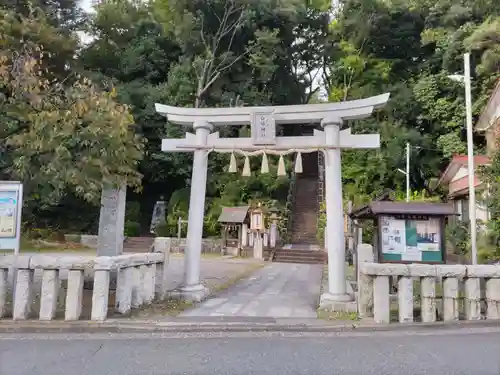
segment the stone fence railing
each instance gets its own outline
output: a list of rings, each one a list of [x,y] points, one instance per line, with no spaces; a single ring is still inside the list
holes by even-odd
[[[35,280],[35,272],[38,277],[41,271],[41,283],[40,304],[38,318],[42,320],[51,320],[55,318],[61,284],[62,273],[67,277],[66,294],[64,305],[64,320],[77,320],[81,318],[82,312],[85,276],[89,272],[93,277],[91,309],[91,320],[101,321],[107,319],[109,302],[110,282],[116,276],[115,311],[125,315],[135,308],[151,303],[155,298],[160,300],[165,298],[167,293],[167,282],[168,253],[142,253],[107,257],[73,256],[69,255],[57,256],[41,255],[16,257],[12,255],[0,256],[0,319],[10,314],[8,310],[8,299],[12,299],[12,319],[17,320],[28,320],[35,299],[34,286],[40,280]],[[12,289],[7,275],[11,269],[16,270]]]
[[[358,283],[358,309],[361,317],[373,317],[376,323],[389,323],[392,315],[397,315],[397,319],[400,323],[413,322],[415,317],[414,312],[420,308],[420,318],[422,322],[433,322],[437,320],[439,307],[442,312],[439,316],[445,321],[492,319],[500,319],[500,265],[458,265],[394,264],[360,263]],[[397,282],[397,297],[392,299],[390,293],[390,277]]]

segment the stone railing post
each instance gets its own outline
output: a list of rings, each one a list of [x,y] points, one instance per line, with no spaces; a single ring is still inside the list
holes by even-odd
[[[374,321],[377,323],[390,323],[390,301],[389,280],[389,276],[375,276],[373,284],[374,288]]]
[[[413,279],[410,275],[410,271],[408,267],[404,265],[406,274],[399,277],[398,282],[398,289],[399,323],[408,323],[413,322],[414,318],[413,309],[414,309],[413,286]]]
[[[28,319],[31,309],[32,297],[33,279],[34,273],[32,269],[30,269],[30,257],[24,256],[19,256],[13,269],[17,269],[17,274],[15,288],[15,293],[13,305],[13,320],[24,320]]]
[[[459,283],[466,275],[466,265],[445,265],[437,267],[437,275],[442,279],[443,291],[443,321],[455,321],[459,320]]]
[[[132,299],[131,304],[133,308],[135,308],[140,307],[143,303],[143,275],[142,271],[139,266],[134,266],[133,269],[133,276]]]
[[[155,290],[155,277],[156,267],[152,264],[148,264],[143,266],[144,279],[143,289],[144,295],[143,299],[145,304],[149,304],[153,302]]]
[[[0,318],[4,317],[7,313],[7,300],[8,292],[10,288],[9,278],[8,277],[9,269],[13,267],[13,262],[15,258],[14,256],[4,256],[0,258]]]
[[[108,308],[109,291],[110,281],[110,270],[106,269],[95,269],[94,275],[94,279],[92,301],[92,305],[91,320],[102,321],[107,318]]]
[[[437,270],[435,265],[423,264],[410,264],[409,267],[411,277],[420,277],[421,295],[421,316],[422,322],[432,322],[436,321],[436,284]]]
[[[9,287],[8,278],[8,268],[2,268],[0,265],[0,318],[4,317],[6,315],[7,299],[7,295]]]
[[[374,261],[373,247],[368,244],[360,244],[357,248],[357,270],[358,298],[358,313],[361,318],[373,317],[373,276],[367,275],[361,272],[361,267],[363,263],[373,263]]]
[[[464,302],[465,316],[466,320],[481,320],[481,277],[487,277],[488,272],[485,272],[486,265],[467,265],[467,272],[465,280],[465,297]]]
[[[39,320],[50,320],[54,319],[56,313],[60,286],[59,273],[59,269],[44,269],[42,277],[42,285],[41,290],[40,305]]]
[[[487,310],[486,315],[487,319],[500,319],[500,273],[494,278],[490,278],[486,280],[486,298]]]
[[[130,313],[132,304],[132,292],[134,285],[134,267],[124,267],[119,269],[118,273],[115,305],[115,309],[121,314],[125,315]]]
[[[65,311],[65,320],[69,321],[72,320],[79,320],[82,310],[83,289],[84,283],[84,269],[70,269],[68,273],[67,288],[66,302]]]

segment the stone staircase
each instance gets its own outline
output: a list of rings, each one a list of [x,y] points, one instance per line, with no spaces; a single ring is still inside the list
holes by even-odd
[[[124,242],[123,253],[146,253],[150,252],[154,241],[154,237],[127,237]]]
[[[315,264],[327,264],[327,255],[324,251],[318,250],[296,249],[286,249],[283,248],[275,250],[273,261],[275,262],[288,263]]]
[[[319,211],[318,198],[318,153],[303,154],[303,173],[297,174],[294,204],[292,210],[292,223],[291,244],[312,245],[317,244],[316,231],[317,233],[317,223]]]

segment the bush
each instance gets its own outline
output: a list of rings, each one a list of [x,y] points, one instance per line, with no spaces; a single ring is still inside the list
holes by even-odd
[[[124,227],[124,235],[128,237],[135,237],[140,236],[141,232],[141,228],[140,223],[133,221],[126,221]]]

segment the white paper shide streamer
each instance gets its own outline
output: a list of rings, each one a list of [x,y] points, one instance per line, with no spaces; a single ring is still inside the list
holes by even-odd
[[[266,153],[264,153],[262,157],[261,174],[265,174],[269,173],[269,169],[268,160]]]
[[[237,165],[236,158],[234,153],[231,153],[230,162],[228,172],[231,173],[236,173],[237,171]]]
[[[250,177],[251,175],[250,165],[249,158],[248,156],[245,156],[245,160],[243,169],[242,176],[246,177]]]

